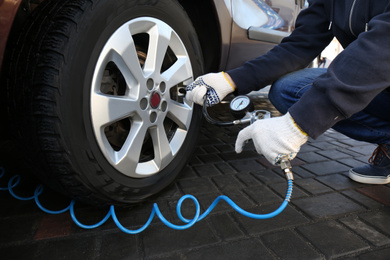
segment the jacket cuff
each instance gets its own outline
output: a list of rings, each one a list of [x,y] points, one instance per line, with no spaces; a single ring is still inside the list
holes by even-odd
[[[290,108],[288,111],[298,126],[306,133],[312,138],[315,139],[338,122],[346,118],[332,103],[328,98],[326,94],[320,91],[314,86],[304,94],[299,101],[292,106]]]

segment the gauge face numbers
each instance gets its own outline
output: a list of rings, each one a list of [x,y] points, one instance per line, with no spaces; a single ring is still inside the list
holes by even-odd
[[[251,111],[253,111],[254,107],[253,104],[249,98],[250,97],[244,96],[236,96],[230,103],[230,108],[233,115],[237,118],[241,118],[245,116],[246,112]]]

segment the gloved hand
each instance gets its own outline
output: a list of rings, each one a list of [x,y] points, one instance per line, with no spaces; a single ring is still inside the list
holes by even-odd
[[[227,95],[235,90],[232,83],[227,79],[224,72],[217,73],[210,73],[199,77],[192,83],[186,87],[186,99],[190,101],[194,102],[202,106],[204,102],[204,97],[207,92],[207,98],[206,105],[207,107],[212,106],[220,102]]]
[[[308,135],[298,127],[289,113],[286,114],[286,115],[274,118],[258,120],[249,126],[240,131],[236,140],[235,149],[236,153],[241,153],[245,142],[250,139],[252,139],[257,152],[264,155],[269,162],[274,165],[278,165],[282,157],[285,157],[291,161],[296,156],[299,151],[301,146],[308,140]]]

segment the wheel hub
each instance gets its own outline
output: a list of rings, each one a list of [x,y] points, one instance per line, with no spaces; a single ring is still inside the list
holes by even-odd
[[[157,92],[153,92],[151,96],[150,103],[150,104],[153,109],[157,109],[160,104],[161,100],[161,97],[159,93]]]

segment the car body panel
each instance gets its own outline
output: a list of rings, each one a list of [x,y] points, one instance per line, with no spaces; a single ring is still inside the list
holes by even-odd
[[[289,35],[294,28],[295,20],[297,15],[301,9],[296,0],[265,0],[223,0],[231,20],[231,37],[228,42],[223,42],[223,45],[228,45],[228,54],[222,54],[220,70],[224,69],[227,70],[240,66],[246,61],[257,57],[269,51],[274,46],[284,37]],[[261,38],[257,37],[249,38],[250,32],[254,28],[260,28],[264,30]],[[270,35],[273,40],[276,36],[276,40],[269,41]]]
[[[213,70],[227,70],[239,66],[244,62],[265,53],[293,30],[296,16],[301,9],[300,4],[304,0],[213,0],[213,3],[219,24],[221,43],[219,47],[220,54],[218,63],[219,67]],[[34,1],[34,2],[18,0],[0,0],[0,70],[2,65],[8,37],[18,12],[29,12],[37,5],[36,2],[42,2],[45,0]],[[267,37],[262,37],[252,36],[251,40],[248,37],[251,28],[265,28],[270,30],[261,33]],[[269,42],[267,35],[271,34],[275,30],[282,31],[287,34],[276,34],[278,35],[275,41]],[[253,35],[259,35],[256,31]]]
[[[6,46],[7,40],[18,9],[22,1],[23,0],[0,0],[0,70],[1,72],[2,63]]]

